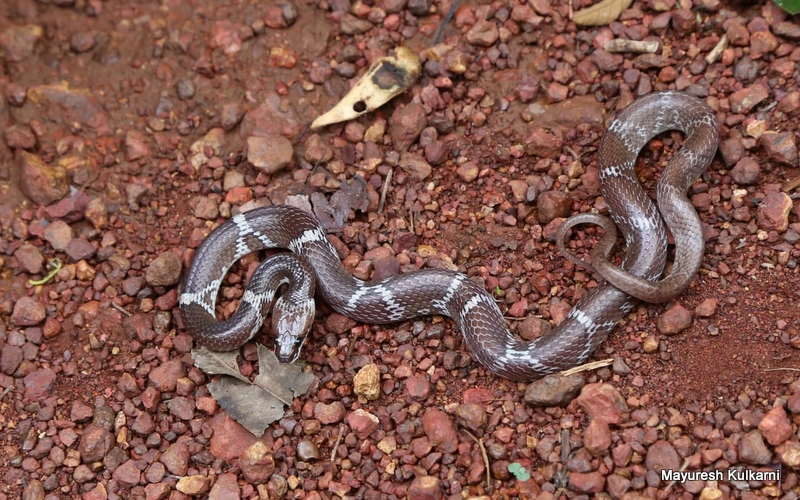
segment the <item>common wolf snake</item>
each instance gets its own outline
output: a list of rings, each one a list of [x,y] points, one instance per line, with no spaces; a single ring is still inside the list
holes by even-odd
[[[611,123],[601,142],[597,157],[602,193],[614,221],[622,232],[628,248],[619,268],[605,260],[605,248],[593,253],[593,268],[608,280],[589,290],[555,329],[533,341],[523,341],[510,332],[494,299],[482,286],[460,273],[433,268],[398,275],[379,282],[364,282],[347,273],[317,220],[301,210],[288,206],[266,206],[237,215],[217,228],[200,245],[189,270],[179,305],[188,332],[200,343],[212,349],[227,350],[240,346],[259,331],[277,285],[290,282],[298,267],[308,264],[313,270],[321,297],[336,311],[355,320],[373,324],[393,323],[417,316],[437,314],[453,317],[475,359],[500,377],[527,382],[584,362],[635,304],[633,296],[647,301],[666,301],[682,292],[697,273],[705,247],[700,219],[686,196],[687,188],[706,170],[718,146],[717,118],[702,100],[680,92],[655,92],[633,102]],[[245,291],[237,313],[228,322],[217,322],[214,311],[216,294],[229,267],[242,256],[266,248],[286,248],[303,260],[289,258],[282,271],[260,266]],[[685,143],[662,172],[657,188],[658,210],[638,182],[633,166],[641,148],[653,137],[670,129],[685,132]],[[290,361],[295,358],[304,337],[284,333],[277,340],[279,358]],[[283,315],[285,322],[307,325],[310,319],[298,319],[310,305],[306,299],[290,299],[283,305],[291,310]],[[659,210],[676,242],[676,259],[669,275],[658,282],[666,263],[667,237]],[[568,228],[581,223],[601,223],[613,234],[613,224],[599,221],[596,215],[581,214],[565,221],[558,235],[563,250],[563,238]],[[603,242],[609,247],[614,234]]]

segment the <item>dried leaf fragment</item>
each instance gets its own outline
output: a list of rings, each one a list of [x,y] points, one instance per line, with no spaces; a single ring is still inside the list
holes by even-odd
[[[211,351],[205,348],[198,348],[192,349],[191,353],[195,364],[199,369],[208,374],[217,374],[231,376],[245,383],[250,383],[250,381],[240,373],[237,362],[238,350],[224,352],[218,351]]]
[[[262,345],[258,343],[259,373],[254,383],[261,388],[274,396],[283,399],[288,406],[293,398],[306,393],[315,379],[313,374],[305,372],[296,364],[285,364],[278,361],[273,352]]]
[[[405,47],[399,47],[395,49],[395,55],[384,57],[375,61],[370,67],[366,73],[333,108],[313,121],[310,127],[316,129],[331,124],[353,119],[372,111],[378,108],[396,96],[406,91],[419,77],[421,69],[421,63],[417,54]]]
[[[601,26],[609,24],[619,18],[622,12],[628,8],[631,4],[633,0],[603,0],[603,1],[588,8],[573,13],[572,19],[576,24],[584,26]]]
[[[617,39],[610,40],[605,44],[604,49],[609,52],[649,53],[657,53],[659,46],[659,41],[644,41],[624,39],[617,38]]]
[[[316,378],[311,374],[304,372],[298,364],[283,364],[278,361],[273,352],[262,345],[257,344],[258,352],[259,374],[253,383],[240,374],[236,359],[238,351],[216,352],[205,349],[193,349],[192,354],[196,366],[208,374],[218,374],[224,376],[208,384],[209,391],[220,406],[231,417],[256,436],[261,436],[268,425],[284,416],[284,407],[290,405],[293,398],[306,393]]]
[[[350,215],[351,209],[364,212],[368,207],[369,200],[366,187],[366,182],[362,177],[357,175],[350,180],[341,184],[340,189],[331,196],[330,201],[321,193],[316,192],[311,195],[310,199],[313,204],[313,213],[326,230],[338,231],[342,229]]]
[[[218,403],[231,417],[256,436],[260,437],[271,423],[283,417],[284,413],[284,403],[270,395],[259,387],[249,382],[245,383],[230,377],[224,377],[207,385],[210,393]]]

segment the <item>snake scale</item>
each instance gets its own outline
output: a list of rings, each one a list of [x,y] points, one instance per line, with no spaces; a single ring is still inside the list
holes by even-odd
[[[460,273],[435,268],[397,275],[379,282],[364,282],[347,273],[317,220],[300,209],[288,206],[266,206],[237,215],[214,230],[198,248],[185,281],[179,304],[187,331],[201,344],[220,350],[236,349],[259,331],[277,286],[302,275],[301,267],[311,268],[321,297],[337,312],[363,323],[385,324],[434,313],[452,318],[464,335],[465,342],[476,360],[501,378],[528,382],[584,362],[635,304],[637,298],[650,301],[666,300],[684,290],[697,272],[705,249],[700,219],[686,196],[690,184],[706,170],[718,146],[717,118],[702,100],[681,92],[668,91],[649,94],[633,102],[611,123],[601,142],[597,158],[602,192],[614,221],[621,230],[628,248],[619,268],[606,260],[607,248],[592,252],[593,268],[608,280],[589,290],[556,328],[533,341],[523,341],[510,332],[494,299],[482,286]],[[246,254],[266,248],[288,249],[297,257],[286,257],[282,271],[262,263],[250,280],[236,314],[224,323],[215,318],[215,299],[223,279],[232,264]],[[670,129],[684,132],[686,141],[662,172],[657,189],[658,209],[637,181],[634,165],[640,149],[655,136]],[[307,309],[313,306],[313,291],[293,289],[288,292],[298,296],[284,301],[279,315],[290,329],[309,323]],[[297,358],[304,335],[279,332],[275,347],[284,362]],[[612,236],[603,240],[609,247],[614,234],[613,224],[588,213],[566,220],[558,234],[561,249],[567,228],[583,223],[602,224]],[[659,209],[676,241],[676,258],[669,275],[658,282],[666,263],[667,239]]]

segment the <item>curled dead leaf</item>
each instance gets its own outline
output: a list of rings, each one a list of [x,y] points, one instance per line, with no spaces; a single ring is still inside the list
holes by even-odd
[[[588,8],[573,13],[572,19],[576,24],[584,26],[601,26],[609,24],[619,18],[622,12],[628,8],[631,4],[633,0],[603,0],[603,1]]]
[[[313,204],[313,211],[315,216],[326,230],[333,231],[341,231],[350,215],[350,211],[354,210],[363,212],[368,208],[369,200],[365,181],[362,177],[357,175],[350,180],[341,184],[340,189],[333,194],[329,201],[323,193],[316,192],[311,195],[310,199]]]
[[[378,108],[396,96],[406,91],[417,80],[421,71],[421,63],[417,54],[405,47],[397,47],[393,56],[389,56],[376,60],[370,67],[366,73],[333,108],[313,121],[310,127],[316,129],[331,124],[353,119],[372,111]]]

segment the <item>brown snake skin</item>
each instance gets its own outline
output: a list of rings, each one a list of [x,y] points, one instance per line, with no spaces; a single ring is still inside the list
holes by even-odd
[[[628,247],[619,269],[604,260],[605,249],[593,253],[594,267],[618,286],[605,282],[588,291],[559,326],[535,341],[523,341],[510,332],[494,299],[479,285],[461,273],[432,269],[398,275],[377,283],[360,281],[347,273],[315,218],[296,208],[285,206],[263,207],[238,215],[217,228],[199,247],[190,268],[180,300],[181,311],[188,332],[207,347],[231,349],[246,342],[258,331],[261,323],[221,328],[214,316],[215,300],[220,284],[231,264],[247,253],[266,248],[287,248],[311,264],[319,292],[331,307],[342,314],[364,323],[383,324],[431,314],[448,315],[457,323],[474,358],[497,375],[513,380],[530,381],[583,363],[636,303],[629,293],[651,300],[648,290],[655,291],[655,298],[672,297],[684,290],[698,270],[705,247],[699,218],[685,195],[689,185],[707,168],[717,149],[718,135],[716,115],[699,99],[680,92],[655,92],[633,102],[609,127],[598,150],[601,190],[614,220],[622,231]],[[667,240],[659,212],[638,183],[633,167],[639,151],[651,138],[667,130],[681,130],[686,136],[685,144],[664,169],[657,188],[659,207],[676,241],[676,261],[669,276],[657,283],[665,265]],[[261,311],[268,302],[260,289],[252,290],[252,279],[239,306]],[[587,222],[604,224],[596,216],[584,214],[568,220],[559,232],[559,242],[570,226]]]

